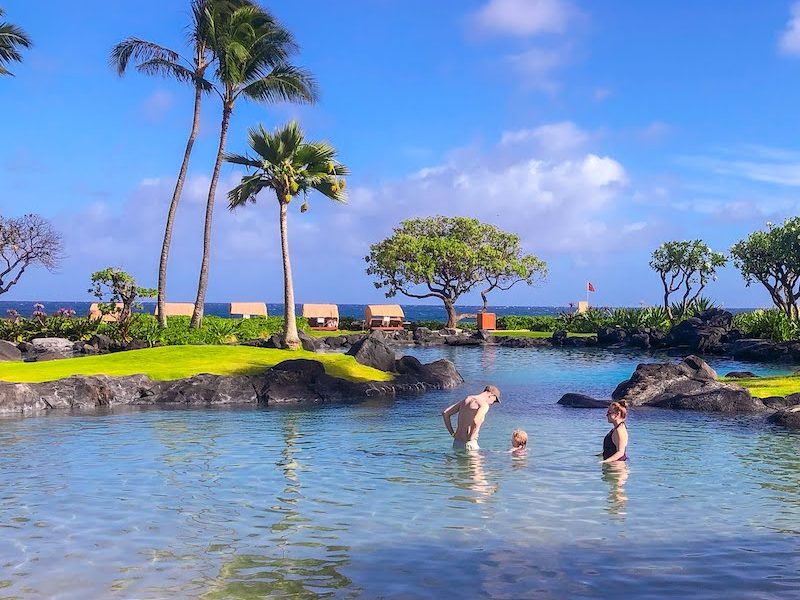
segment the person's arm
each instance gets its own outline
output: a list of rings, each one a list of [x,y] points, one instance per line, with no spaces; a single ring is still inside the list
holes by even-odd
[[[455,437],[455,432],[452,426],[451,419],[452,415],[457,414],[460,408],[461,402],[457,402],[443,410],[441,414],[443,418],[445,425],[451,436]]]
[[[626,452],[626,448],[628,441],[627,427],[617,427],[612,434],[612,438],[614,441],[617,448],[617,452],[601,462],[606,463],[615,462],[624,456]]]

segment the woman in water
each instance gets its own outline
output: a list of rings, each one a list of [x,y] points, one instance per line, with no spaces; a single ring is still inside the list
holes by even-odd
[[[609,423],[613,425],[613,429],[606,435],[603,441],[602,463],[610,463],[618,461],[627,461],[626,449],[628,442],[628,434],[625,422],[627,414],[627,405],[625,401],[611,402],[607,412],[607,419]]]

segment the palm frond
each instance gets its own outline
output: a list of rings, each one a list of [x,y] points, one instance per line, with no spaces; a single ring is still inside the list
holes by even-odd
[[[227,162],[253,168],[261,168],[264,162],[245,155],[234,153],[224,153],[224,160]]]
[[[307,71],[301,68],[286,64],[275,66],[266,76],[256,80],[243,87],[237,95],[243,95],[254,100],[271,103],[283,101],[306,103],[315,103],[318,98],[318,86],[313,76]]]
[[[111,52],[109,60],[110,65],[115,68],[119,76],[124,74],[131,60],[137,63],[142,64],[146,62],[157,60],[177,64],[180,59],[180,55],[174,51],[158,44],[137,38],[132,37],[126,39],[114,46]]]
[[[20,62],[22,59],[21,48],[29,48],[32,44],[31,40],[21,28],[9,23],[4,22],[0,24],[0,75],[12,75],[12,73],[2,66],[12,62]],[[0,17],[5,13],[0,12]]]
[[[262,178],[260,174],[256,173],[257,174],[247,175],[243,177],[239,185],[230,190],[227,195],[229,202],[229,210],[233,210],[236,208],[243,206],[249,202],[255,202],[257,194],[268,185]]]

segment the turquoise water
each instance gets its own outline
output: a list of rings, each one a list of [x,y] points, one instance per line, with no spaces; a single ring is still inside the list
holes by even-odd
[[[479,597],[526,598],[800,597],[800,436],[764,424],[759,417],[728,417],[639,409],[630,417],[631,461],[622,471],[601,467],[594,456],[608,427],[602,412],[561,408],[554,403],[564,391],[580,391],[605,397],[645,356],[545,349],[486,348],[412,349],[423,361],[448,355],[468,380],[461,389],[418,397],[348,406],[256,409],[144,409],[0,419],[0,598],[258,598],[262,597],[403,598]],[[440,408],[491,381],[503,390],[503,404],[492,408],[481,436],[482,453],[471,457],[454,455],[439,415]],[[525,427],[531,438],[529,456],[517,459],[505,452],[514,427]],[[765,374],[775,368],[730,361],[711,361],[718,370],[749,368]]]

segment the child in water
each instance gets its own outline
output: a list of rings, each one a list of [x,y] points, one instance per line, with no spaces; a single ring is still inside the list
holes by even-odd
[[[512,439],[511,437],[512,447],[510,452],[516,456],[526,454],[528,437],[526,431],[519,429],[515,429],[512,433]]]

